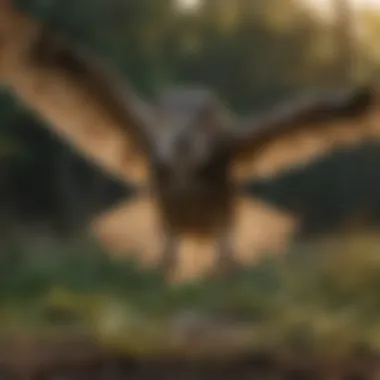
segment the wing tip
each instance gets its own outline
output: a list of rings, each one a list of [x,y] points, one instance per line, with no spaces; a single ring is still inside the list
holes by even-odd
[[[352,93],[347,105],[348,106],[348,110],[354,112],[354,113],[359,111],[366,110],[370,107],[376,104],[378,100],[378,88],[375,86],[370,84],[366,84],[360,86]]]
[[[296,116],[296,120],[292,120],[294,123],[298,118],[298,122],[325,122],[335,118],[348,119],[359,117],[368,112],[379,102],[378,88],[372,84],[368,83],[357,86],[348,90],[340,91],[325,97],[319,97],[315,100],[310,102],[307,106],[301,108]]]

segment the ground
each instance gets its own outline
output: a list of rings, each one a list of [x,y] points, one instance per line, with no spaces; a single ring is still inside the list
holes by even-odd
[[[323,379],[333,374],[337,379],[342,371],[354,371],[354,367],[360,366],[369,371],[379,371],[377,354],[380,348],[380,323],[378,317],[380,306],[377,289],[380,284],[380,241],[376,234],[366,234],[297,245],[281,260],[271,257],[227,280],[206,279],[192,284],[172,287],[166,284],[157,273],[138,270],[132,263],[118,263],[94,248],[87,252],[73,248],[58,252],[32,252],[13,247],[3,254],[0,271],[0,363],[26,370],[37,369],[39,365],[59,371],[68,366],[74,371],[90,371],[104,363],[108,363],[104,370],[107,374],[121,366],[130,379],[146,379],[154,373],[173,378],[185,371],[191,379],[234,378],[253,376],[256,371],[267,371],[268,378],[262,374],[257,378],[311,379],[320,372]],[[104,375],[106,379],[117,379],[116,375]],[[291,371],[301,372],[289,378]]]

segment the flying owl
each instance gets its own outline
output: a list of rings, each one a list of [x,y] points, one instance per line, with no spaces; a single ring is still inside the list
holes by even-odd
[[[215,94],[207,89],[184,87],[168,88],[161,92],[153,102],[148,102],[136,94],[132,87],[113,71],[109,71],[106,64],[84,49],[60,37],[43,25],[12,8],[10,1],[0,0],[0,80],[17,98],[44,120],[47,127],[104,170],[122,180],[134,184],[142,194],[148,194],[155,200],[164,232],[164,242],[161,255],[163,267],[170,271],[175,262],[178,241],[183,234],[212,238],[220,261],[220,268],[234,268],[232,231],[235,221],[237,200],[242,195],[244,182],[256,176],[270,176],[279,171],[309,162],[340,146],[379,136],[380,132],[378,120],[378,102],[376,89],[371,86],[320,96],[302,96],[275,106],[253,117],[237,118]]]

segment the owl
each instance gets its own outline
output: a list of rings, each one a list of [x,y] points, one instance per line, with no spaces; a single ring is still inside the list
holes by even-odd
[[[165,271],[170,271],[175,266],[178,244],[183,235],[211,239],[217,255],[220,271],[229,271],[235,267],[233,230],[236,222],[237,202],[243,193],[245,182],[256,177],[272,176],[280,171],[306,164],[336,148],[376,137],[380,134],[378,98],[375,86],[366,86],[316,96],[304,95],[284,101],[250,117],[237,117],[213,91],[201,87],[178,86],[164,89],[151,101],[142,98],[123,77],[93,54],[56,34],[40,22],[30,18],[14,8],[9,0],[0,0],[0,83],[44,121],[45,125],[89,160],[116,177],[135,186],[139,193],[149,195],[155,202],[163,233],[163,239],[160,263]]]

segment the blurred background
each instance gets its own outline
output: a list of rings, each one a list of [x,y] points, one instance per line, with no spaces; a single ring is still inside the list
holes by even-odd
[[[109,312],[115,305],[104,301],[104,294],[122,298],[121,305],[133,303],[134,313],[122,308],[127,315],[154,315],[163,316],[189,309],[246,320],[248,315],[260,328],[252,341],[296,347],[341,349],[354,342],[380,349],[380,325],[377,320],[380,304],[376,295],[380,282],[380,240],[377,232],[380,226],[380,145],[376,142],[348,149],[342,149],[310,165],[264,181],[251,181],[250,192],[258,207],[258,224],[252,223],[252,233],[262,233],[259,248],[265,253],[273,248],[270,244],[278,235],[277,249],[287,254],[285,260],[266,259],[249,270],[231,287],[221,283],[201,282],[179,289],[167,289],[156,274],[141,273],[127,264],[117,264],[88,244],[88,225],[95,217],[133,194],[128,185],[116,182],[107,174],[92,166],[53,135],[21,104],[4,90],[0,95],[0,292],[4,320],[24,325],[53,323],[46,307],[60,307],[84,318],[103,338],[106,322],[99,327],[100,309]],[[332,90],[380,78],[380,0],[18,0],[17,5],[55,30],[111,60],[141,94],[151,98],[161,87],[174,83],[204,84],[211,87],[241,116],[269,108],[277,102],[304,91],[316,92]],[[94,296],[83,311],[83,293]],[[55,315],[54,323],[67,323],[62,313]],[[25,314],[14,311],[26,308],[31,312]],[[125,317],[119,329],[127,329]]]

